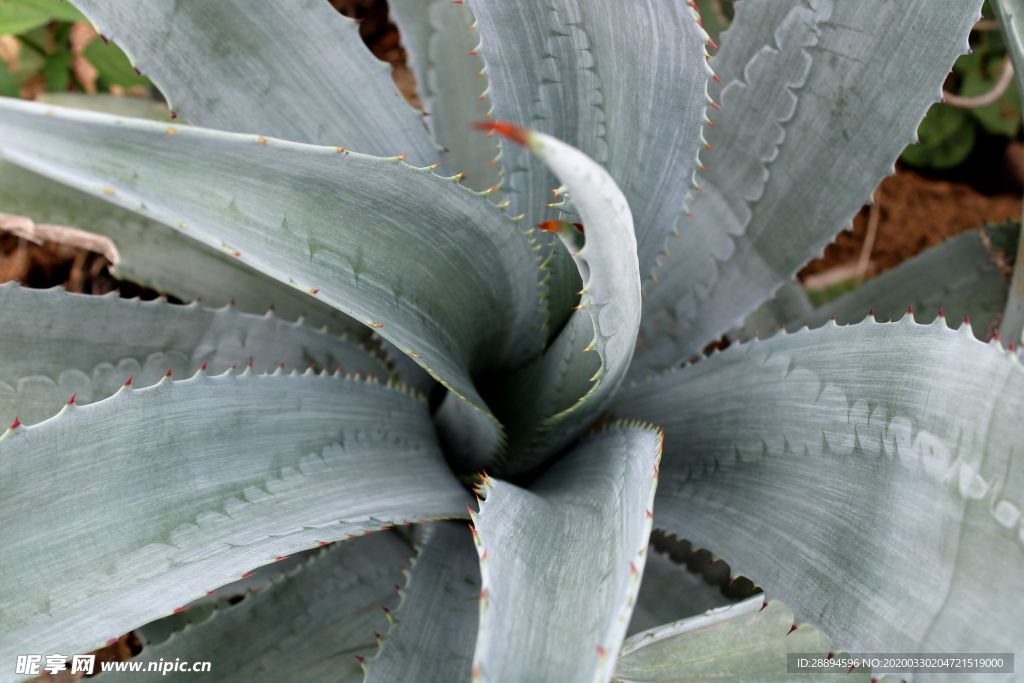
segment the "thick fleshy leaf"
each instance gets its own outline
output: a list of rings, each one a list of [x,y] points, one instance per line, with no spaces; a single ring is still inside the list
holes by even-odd
[[[334,307],[313,298],[247,266],[235,258],[153,220],[131,212],[5,161],[0,161],[0,212],[26,217],[37,223],[70,227],[111,238],[121,258],[110,270],[119,278],[170,294],[184,301],[193,301],[201,297],[205,305],[220,307],[234,300],[239,310],[262,315],[272,306],[277,315],[289,320],[304,316],[308,324],[318,327],[326,324],[337,333],[345,331],[367,336],[369,330]]]
[[[213,4],[202,0],[78,0],[77,4],[97,29],[120,45],[136,67],[159,87],[175,112],[204,127],[283,138],[297,142],[346,147],[362,153],[383,156],[409,155],[410,163],[424,167],[438,160],[438,153],[426,134],[420,114],[408,106],[391,78],[391,66],[376,59],[363,44],[356,21],[337,13],[325,0],[293,0],[255,5],[239,0],[222,0]]]
[[[537,227],[556,232],[574,259],[583,282],[580,305],[554,342],[545,351],[543,356],[502,383],[496,397],[491,400],[509,433],[509,448],[495,468],[499,473],[520,473],[530,470],[569,444],[606,406],[625,375],[631,359],[640,318],[641,298],[632,213],[623,193],[602,166],[578,150],[545,134],[500,123],[491,125],[495,130],[525,146],[557,176],[585,228],[585,233],[566,221],[551,221]]]
[[[535,251],[519,226],[489,201],[452,181],[392,159],[377,158],[335,149],[189,127],[178,127],[5,99],[0,100],[0,147],[3,157],[158,220],[222,250],[250,266],[338,308],[377,331],[413,357],[456,394],[486,411],[470,377],[482,371],[514,367],[538,351],[544,332],[536,325],[539,279]]]
[[[850,327],[827,326],[731,347],[697,363],[621,391],[611,411],[619,417],[644,416],[666,432],[655,525],[714,550],[732,567],[792,607],[799,618],[812,621],[839,646],[860,652],[1024,652],[1019,616],[1024,605],[1024,467],[1020,455],[1024,401],[1024,371],[1014,355],[975,339],[968,325],[952,331],[941,318],[928,326],[917,325],[909,315],[898,323],[882,324],[869,320]]]
[[[662,435],[652,428],[619,426],[588,438],[526,490],[500,480],[487,479],[481,491],[487,495],[474,519],[483,585],[473,675],[475,681],[573,682],[604,683],[609,677],[630,619],[644,567]]]
[[[688,571],[685,564],[678,564],[666,554],[649,548],[639,592],[627,632],[629,636],[665,624],[701,614],[707,610],[727,605],[733,601],[724,596],[719,588],[707,582],[699,574]]]
[[[707,39],[695,11],[685,2],[551,1],[535,0],[466,0],[476,19],[481,39],[478,51],[484,58],[494,117],[562,139],[603,165],[624,193],[633,212],[641,273],[645,279],[689,201],[706,119],[708,70],[704,45]],[[563,184],[541,161],[514,145],[503,144],[501,162],[512,213],[525,213],[531,224],[557,217],[553,210],[542,208],[552,200],[551,191]]]
[[[871,683],[871,669],[864,667],[853,671],[829,669],[798,674],[787,673],[787,653],[829,655],[829,639],[810,625],[795,627],[792,610],[778,600],[765,603],[763,596],[756,596],[738,604],[713,610],[703,615],[659,627],[634,636],[624,643],[612,680],[618,683],[653,683],[657,681],[710,680],[734,683],[757,683],[803,681],[814,683],[838,680],[838,675],[846,683]]]
[[[912,305],[916,321],[926,324],[931,323],[942,309],[949,320],[961,320],[968,314],[975,335],[984,341],[991,337],[1007,299],[1007,263],[1016,254],[1020,223],[988,225],[980,230],[963,233],[923,252],[893,269],[867,281],[857,289],[813,310],[801,310],[796,306],[786,306],[782,299],[789,301],[799,300],[803,290],[799,285],[786,285],[777,292],[780,301],[764,305],[744,321],[744,339],[757,334],[763,339],[775,333],[784,324],[790,333],[805,324],[813,328],[820,327],[834,317],[838,324],[844,325],[862,321],[873,309],[875,318],[882,321],[900,319]]]
[[[220,374],[234,366],[243,368],[250,362],[255,373],[274,372],[278,367],[338,371],[387,379],[391,376],[384,358],[353,342],[298,323],[288,323],[271,315],[261,316],[243,314],[230,307],[215,311],[193,304],[185,307],[161,301],[122,300],[115,295],[100,297],[66,293],[63,289],[35,290],[9,283],[0,285],[0,425],[9,425],[16,415],[23,424],[34,424],[57,414],[74,393],[79,406],[112,396],[131,376],[136,389],[156,384],[169,371],[181,378],[191,376],[204,365],[210,374]]]
[[[469,528],[459,522],[438,522],[427,526],[427,536],[411,569],[399,609],[393,616],[393,626],[382,639],[380,653],[366,661],[366,683],[468,683],[471,677],[473,651],[478,625],[481,584],[479,562]]]
[[[996,16],[1013,65],[1018,92],[1024,94],[1024,3],[1020,0],[992,0],[989,4]],[[1024,343],[1024,272],[1024,252],[1018,251],[1016,255],[1016,265],[1006,307],[1000,326],[1000,332],[1004,339],[1019,344]]]
[[[415,75],[424,110],[428,115],[425,119],[437,145],[443,149],[441,158],[446,169],[455,173],[464,173],[462,183],[477,191],[484,191],[501,184],[500,166],[493,163],[499,152],[499,144],[495,138],[470,133],[470,124],[484,120],[489,113],[490,103],[480,97],[487,87],[483,59],[474,51],[481,39],[473,26],[474,16],[467,6],[447,0],[392,0],[388,5],[391,17],[397,25]],[[496,192],[490,199],[499,199],[502,193]]]
[[[305,548],[405,522],[465,515],[466,493],[451,474],[438,448],[427,407],[403,391],[373,383],[326,376],[258,376],[250,372],[211,377],[202,372],[187,381],[163,380],[149,389],[124,388],[111,398],[86,406],[68,406],[57,416],[36,426],[16,426],[0,437],[0,607],[0,656],[10,660],[29,643],[48,652],[84,652],[185,604],[256,566]],[[43,547],[61,547],[60,556],[44,564],[34,560]]]
[[[657,272],[657,283],[647,287],[642,331],[633,377],[667,368],[700,352],[706,344],[733,328],[822,250],[850,222],[906,146],[915,140],[917,127],[930,105],[941,97],[941,86],[958,55],[968,50],[967,35],[980,13],[981,0],[894,0],[887,2],[835,2],[831,0],[753,0],[737,4],[735,18],[711,64],[725,86],[709,85],[711,96],[722,106],[706,136],[714,151],[704,156],[708,171],[697,174],[703,193],[692,209],[696,220],[680,226],[681,238]]]
[[[358,657],[368,657],[378,649],[374,632],[382,632],[389,623],[384,609],[394,609],[399,599],[394,585],[402,580],[401,566],[407,564],[413,550],[396,534],[389,531],[347,540],[325,550],[288,575],[280,575],[273,584],[233,605],[223,601],[211,612],[207,606],[189,609],[175,616],[189,619],[191,624],[162,643],[147,647],[130,662],[140,664],[142,672],[133,674],[133,681],[166,681],[163,662],[211,662],[210,672],[172,671],[173,678],[185,681],[209,680],[212,676],[225,683],[266,683],[292,680],[307,683],[362,683],[363,673]],[[116,673],[98,681],[117,680]]]

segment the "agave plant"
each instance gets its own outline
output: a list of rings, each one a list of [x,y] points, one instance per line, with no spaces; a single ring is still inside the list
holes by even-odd
[[[138,659],[159,664],[210,661],[217,680],[476,681],[831,680],[835,673],[787,674],[787,652],[1024,652],[1024,463],[1020,460],[1024,375],[1015,353],[988,339],[1005,306],[1017,306],[997,259],[1015,253],[1018,228],[998,225],[952,240],[817,312],[789,282],[853,217],[910,142],[980,14],[981,0],[743,0],[715,58],[693,2],[393,0],[390,6],[415,70],[425,111],[412,110],[360,40],[356,25],[319,0],[248,3],[237,0],[78,0],[75,5],[159,87],[171,107],[166,121],[118,114],[117,100],[0,101],[1,176],[0,207],[30,230],[56,225],[103,238],[119,275],[192,303],[182,305],[1,286],[0,416],[14,423],[0,439],[0,651],[5,681],[22,653],[85,653],[135,628],[151,643]],[[674,571],[671,559],[647,548],[653,525],[670,557],[708,560],[764,590],[735,605]],[[258,567],[329,544],[239,603],[204,604],[201,597]],[[976,318],[951,330],[940,307]],[[735,343],[706,357],[701,351],[725,334]]]

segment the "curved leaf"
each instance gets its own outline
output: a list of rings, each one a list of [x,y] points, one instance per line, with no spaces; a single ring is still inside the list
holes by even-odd
[[[626,683],[708,679],[733,683],[748,682],[766,683],[798,680],[813,682],[835,681],[840,674],[845,683],[871,683],[871,669],[862,667],[852,671],[831,669],[797,674],[787,673],[787,653],[817,653],[824,657],[829,654],[829,639],[811,626],[803,625],[794,629],[793,613],[787,606],[777,601],[765,602],[763,596],[758,595],[738,604],[709,611],[705,614],[638,634],[625,642],[611,681]]]
[[[471,374],[518,365],[538,350],[544,333],[536,326],[539,268],[529,238],[497,206],[453,181],[390,159],[377,158],[344,151],[196,128],[172,126],[4,99],[0,101],[0,148],[5,158],[152,217],[237,257],[240,261],[339,308],[389,339],[449,388],[480,410],[487,410],[471,381]]]
[[[544,230],[556,232],[575,261],[583,282],[580,306],[541,358],[504,381],[495,398],[491,399],[508,432],[510,443],[507,452],[497,465],[499,473],[520,473],[530,470],[566,446],[602,412],[626,373],[632,354],[640,317],[640,284],[631,211],[625,197],[609,174],[597,163],[578,150],[547,135],[500,123],[484,125],[524,145],[548,166],[564,187],[585,226],[585,234],[566,221],[553,221],[537,226]]]
[[[470,134],[470,124],[484,120],[489,112],[490,104],[480,96],[487,88],[483,59],[474,52],[480,39],[473,27],[474,16],[467,6],[446,0],[392,0],[388,5],[391,17],[398,26],[411,68],[414,72],[426,115],[425,120],[442,152],[441,158],[445,167],[451,171],[464,173],[462,183],[479,192],[502,184],[500,166],[493,163],[499,152],[497,139]],[[491,199],[500,201],[501,192],[491,194]]]
[[[110,397],[132,376],[136,389],[156,384],[169,370],[179,377],[191,376],[203,366],[213,375],[251,363],[254,372],[273,372],[278,366],[355,373],[387,379],[391,376],[384,359],[353,342],[295,323],[287,323],[270,314],[263,316],[243,315],[230,306],[215,312],[195,304],[185,306],[170,305],[165,300],[149,301],[119,299],[115,294],[103,297],[69,294],[60,289],[34,290],[11,283],[0,284],[0,310],[3,322],[0,332],[0,424],[8,425],[17,415],[23,424],[34,424],[55,415],[75,393],[78,406]]]
[[[378,156],[409,155],[410,163],[424,167],[437,161],[438,153],[426,134],[420,114],[407,105],[391,78],[391,66],[376,59],[363,44],[356,21],[341,15],[323,0],[292,0],[255,5],[241,0],[222,0],[212,4],[203,0],[77,0],[77,4],[98,30],[119,43],[136,67],[159,87],[175,111],[199,126],[276,137],[299,142],[343,147]]]
[[[366,683],[456,683],[470,681],[474,643],[477,630],[481,584],[479,563],[469,528],[458,522],[438,522],[427,526],[427,536],[411,569],[400,607],[393,617],[394,624],[381,641],[380,652],[366,663]]]
[[[278,580],[258,593],[249,595],[237,604],[219,603],[211,615],[205,607],[189,609],[176,616],[185,617],[199,610],[191,624],[159,644],[147,647],[131,662],[142,663],[142,673],[133,673],[133,680],[149,681],[166,680],[162,662],[211,662],[211,672],[172,671],[175,679],[187,681],[209,680],[212,673],[218,681],[256,683],[298,679],[306,683],[362,683],[364,674],[358,658],[372,655],[378,646],[373,633],[387,629],[388,619],[381,607],[393,609],[398,601],[394,585],[402,580],[401,566],[408,563],[412,549],[394,533],[382,532],[344,541],[307,560],[305,565],[288,575],[278,575]],[[154,671],[146,671],[152,662]]]
[[[714,151],[706,156],[707,171],[697,177],[704,193],[692,208],[696,220],[680,227],[681,239],[656,273],[658,282],[648,287],[634,376],[667,368],[699,353],[706,344],[733,327],[777,290],[845,228],[884,176],[892,172],[897,155],[915,139],[917,127],[930,105],[941,97],[941,86],[957,56],[968,49],[966,38],[980,12],[981,0],[901,0],[854,2],[827,0],[754,0],[738,4],[735,18],[712,65],[725,86],[710,87],[711,96],[722,105],[706,135]]]
[[[109,237],[117,248],[121,260],[110,269],[118,277],[174,296],[185,301],[193,301],[201,297],[205,305],[220,307],[234,300],[240,311],[262,315],[272,306],[276,314],[292,321],[303,315],[308,323],[317,327],[326,324],[336,332],[346,331],[367,336],[368,329],[332,306],[316,300],[249,267],[221,250],[213,248],[160,223],[131,212],[5,161],[0,161],[0,212],[27,217],[37,223],[66,226]]]
[[[968,324],[953,332],[941,317],[929,326],[916,325],[910,315],[897,324],[880,324],[869,320],[847,328],[834,325],[731,347],[693,365],[621,391],[611,411],[621,417],[641,416],[660,425],[667,433],[654,524],[719,552],[731,567],[792,607],[799,618],[811,620],[838,644],[855,652],[1024,652],[1019,616],[1024,603],[1024,464],[1021,459],[1024,371],[1014,355],[975,339]]]
[[[707,100],[706,85],[710,73],[705,60],[707,35],[700,27],[698,14],[685,3],[554,0],[466,0],[476,17],[489,86],[487,93],[497,118],[559,138],[603,165],[625,195],[634,214],[640,271],[645,278],[686,207],[699,160]],[[557,216],[542,207],[552,201],[551,190],[562,185],[540,160],[515,146],[503,144],[501,159],[507,192],[514,214],[524,213],[531,225]]]
[[[658,431],[640,427],[618,427],[589,438],[551,468],[527,490],[499,480],[487,479],[483,489],[486,497],[474,519],[483,586],[473,673],[474,681],[588,682],[601,683],[607,681],[626,630],[644,566],[661,441]]]
[[[184,382],[165,379],[151,388],[134,390],[128,385],[111,398],[88,406],[67,406],[59,415],[34,427],[16,426],[0,437],[0,611],[0,657],[11,660],[28,642],[48,652],[83,652],[176,608],[258,565],[295,551],[393,525],[427,518],[464,516],[466,494],[449,471],[438,448],[427,407],[402,391],[372,383],[321,376],[258,376],[250,372],[210,377],[203,372]],[[61,547],[60,558],[44,563],[35,561],[41,548]]]

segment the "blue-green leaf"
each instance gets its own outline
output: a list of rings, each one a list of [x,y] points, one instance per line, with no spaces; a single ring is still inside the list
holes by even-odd
[[[363,44],[356,22],[336,12],[325,0],[295,0],[255,4],[241,0],[78,0],[78,5],[98,30],[117,42],[138,69],[160,88],[174,111],[197,125],[323,145],[340,146],[376,156],[409,155],[410,163],[423,167],[438,161],[438,153],[426,134],[420,114],[408,106],[391,79],[391,66],[376,59]]]
[[[174,306],[162,300],[148,302],[118,298],[116,294],[100,297],[66,293],[62,290],[33,290],[10,283],[0,285],[0,309],[4,318],[0,333],[0,426],[10,424],[16,415],[23,424],[35,424],[56,414],[74,394],[79,406],[112,396],[131,376],[136,389],[156,384],[170,370],[178,378],[190,377],[204,365],[210,374],[220,374],[233,367],[244,368],[250,362],[255,373],[272,372],[279,368],[351,373],[388,380],[391,376],[384,358],[353,342],[306,326],[302,322],[288,323],[270,314],[259,316],[240,313],[232,305],[216,311],[196,305]]]
[[[201,372],[187,381],[164,379],[149,389],[123,388],[110,398],[87,406],[67,406],[58,416],[34,426],[13,426],[0,439],[0,609],[0,658],[11,659],[29,644],[47,652],[73,653],[91,650],[136,627],[172,611],[259,565],[307,548],[392,525],[431,518],[464,516],[467,494],[449,470],[438,447],[426,405],[394,387],[337,377],[236,374],[230,372],[215,378]],[[43,548],[60,548],[59,555],[44,563],[36,561]]]
[[[464,173],[462,183],[477,191],[485,191],[502,183],[501,167],[494,162],[500,150],[497,138],[470,133],[470,124],[484,120],[489,113],[490,103],[480,97],[487,87],[483,59],[474,51],[481,39],[473,26],[475,17],[466,5],[444,0],[393,0],[388,5],[391,17],[397,25],[418,85],[418,93],[427,116],[425,120],[442,152],[441,158],[445,168],[454,173]],[[498,191],[491,194],[492,201],[500,201],[502,193]]]
[[[713,548],[731,567],[791,606],[799,619],[811,621],[839,646],[862,652],[1024,652],[1019,616],[1024,606],[1024,468],[1021,455],[1024,372],[1015,355],[976,340],[968,325],[952,331],[941,318],[926,327],[908,317],[895,324],[866,321],[849,327],[827,326],[731,347],[687,367],[625,389],[616,398],[613,415],[648,419],[665,429],[665,448],[654,524],[702,546]]]
[[[641,296],[632,215],[625,196],[603,167],[577,149],[547,135],[498,122],[494,129],[528,147],[557,177],[584,225],[585,233],[566,221],[550,221],[537,227],[557,233],[576,263],[583,283],[579,307],[542,357],[503,382],[493,401],[508,430],[510,442],[507,452],[497,465],[497,472],[521,473],[532,469],[570,443],[604,409],[622,380],[630,362],[640,318]]]
[[[459,522],[437,522],[426,527],[426,537],[412,566],[399,609],[393,614],[393,626],[382,638],[380,652],[366,663],[366,683],[466,683],[470,680],[474,645],[477,631],[481,585],[479,563],[469,528]]]
[[[602,164],[626,196],[634,216],[640,271],[645,279],[687,206],[699,160],[707,100],[706,85],[709,76],[704,45],[708,38],[698,24],[699,16],[687,3],[556,0],[466,1],[476,16],[490,99],[495,117],[563,140]],[[543,206],[556,200],[550,192],[563,184],[541,161],[515,145],[503,144],[501,157],[506,191],[515,214],[524,213],[531,224],[558,217],[555,210]]]
[[[394,609],[399,599],[394,586],[402,581],[401,566],[407,565],[413,550],[394,532],[380,532],[338,543],[306,561],[303,566],[285,575],[279,574],[271,585],[233,605],[223,600],[213,609],[205,605],[173,615],[176,622],[189,624],[163,642],[147,647],[130,662],[142,665],[142,673],[133,674],[133,680],[166,681],[163,664],[211,662],[211,671],[169,670],[176,680],[199,681],[213,677],[223,683],[268,683],[285,680],[300,680],[306,683],[363,683],[363,671],[358,658],[372,655],[378,649],[374,632],[383,632],[389,623],[384,609]],[[97,681],[117,680],[118,675],[112,674]]]
[[[605,683],[609,677],[630,619],[645,561],[661,440],[659,432],[643,427],[617,427],[587,439],[526,490],[500,480],[488,479],[481,491],[487,495],[474,519],[483,583],[479,631],[474,658],[474,680],[512,682]]]
[[[452,181],[392,159],[371,157],[332,147],[317,147],[265,138],[102,115],[3,98],[0,102],[0,148],[5,158],[160,221],[346,313],[377,330],[478,410],[487,410],[473,385],[472,375],[516,366],[540,350],[544,331],[538,326],[539,270],[535,252],[523,229],[485,198]]]
[[[967,35],[980,13],[981,0],[866,0],[858,3],[827,0],[746,0],[736,6],[736,16],[711,64],[724,85],[709,85],[711,95],[722,108],[711,115],[715,126],[704,133],[714,150],[702,156],[708,171],[697,174],[703,192],[692,208],[696,220],[679,225],[681,239],[669,247],[672,254],[656,272],[657,282],[647,286],[642,333],[632,376],[662,370],[699,353],[706,344],[736,326],[824,248],[870,198],[881,179],[892,172],[897,155],[916,137],[917,126],[931,104],[941,98],[941,87],[957,56],[968,50]]]

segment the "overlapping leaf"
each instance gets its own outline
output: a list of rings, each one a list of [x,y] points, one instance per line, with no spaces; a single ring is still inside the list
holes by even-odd
[[[256,566],[302,549],[412,520],[465,515],[466,493],[450,473],[439,450],[426,406],[405,392],[375,383],[324,376],[258,376],[250,372],[210,377],[203,373],[183,382],[166,379],[145,390],[126,387],[109,399],[86,406],[69,406],[54,418],[35,426],[13,428],[0,437],[0,614],[0,657],[11,660],[29,644],[49,652],[84,652],[177,608]],[[61,548],[60,562],[37,562],[41,548]]]
[[[928,326],[917,325],[910,316],[895,324],[867,321],[847,328],[834,325],[729,348],[695,364],[620,392],[612,411],[620,417],[642,416],[665,428],[665,449],[654,523],[696,543],[715,548],[735,571],[749,577],[844,647],[858,652],[1024,652],[1019,620],[1024,584],[1024,471],[1020,456],[1024,371],[1014,355],[976,340],[967,325],[954,332],[940,318]]]
[[[602,683],[607,681],[626,630],[644,567],[661,440],[659,432],[644,427],[616,427],[584,441],[526,490],[499,480],[488,479],[483,489],[487,497],[474,517],[483,583],[479,629],[473,667],[474,681],[546,681]]]
[[[929,106],[941,97],[941,86],[956,57],[967,50],[966,36],[980,12],[981,0],[905,0],[853,2],[826,0],[754,0],[737,5],[735,19],[711,65],[725,85],[710,87],[711,96],[722,106],[706,136],[714,151],[705,155],[707,171],[697,174],[703,195],[692,207],[696,220],[680,226],[681,239],[656,273],[658,282],[647,286],[643,325],[633,376],[661,370],[698,353],[708,343],[735,326],[822,250],[869,199],[878,182],[891,171],[900,150],[915,140],[917,127]]]
[[[393,617],[394,624],[382,639],[380,652],[374,657],[366,660],[366,683],[443,683],[466,682],[470,681],[473,650],[477,631],[481,584],[478,559],[468,526],[457,522],[437,522],[427,527],[425,539],[413,566],[408,572],[409,580],[402,594],[402,603]]]
[[[256,316],[240,313],[230,306],[215,312],[197,305],[178,306],[162,301],[123,300],[114,295],[103,297],[69,294],[61,290],[32,290],[10,283],[0,285],[0,308],[4,320],[0,333],[0,424],[9,425],[16,415],[25,424],[34,424],[55,415],[74,394],[80,406],[111,396],[131,377],[136,388],[154,385],[170,370],[179,378],[189,377],[205,365],[209,374],[220,374],[234,366],[243,368],[250,362],[255,373],[272,372],[278,368],[355,373],[387,380],[391,376],[384,358],[348,340],[296,323],[287,323],[272,315]]]
[[[0,147],[5,158],[164,222],[303,292],[336,306],[389,339],[477,409],[486,410],[470,377],[487,369],[514,367],[539,350],[544,332],[536,325],[539,271],[529,239],[498,207],[458,184],[392,159],[375,158],[340,150],[196,128],[171,126],[4,99],[0,104]]]
[[[787,654],[817,655],[823,659],[829,656],[829,639],[812,626],[802,625],[794,630],[793,612],[778,600],[765,603],[763,596],[758,595],[738,604],[709,611],[705,614],[637,634],[624,643],[612,680],[617,683],[642,683],[664,681],[707,679],[732,683],[750,682],[763,683],[799,680],[813,682],[835,681],[840,675],[845,683],[871,683],[871,669],[865,666],[853,670],[822,667],[815,671],[788,673]]]
[[[709,74],[704,47],[707,36],[698,25],[699,16],[685,3],[554,0],[516,0],[505,2],[466,0],[476,19],[481,39],[478,51],[485,59],[488,93],[496,118],[548,134],[576,147],[605,167],[626,196],[633,211],[641,272],[645,277],[685,209],[692,188],[707,104],[706,85]],[[557,216],[542,208],[553,199],[550,191],[562,185],[543,163],[515,145],[503,144],[501,160],[507,193],[514,213],[525,213],[532,224]]]
[[[301,679],[307,683],[362,683],[363,673],[358,657],[371,656],[378,646],[374,634],[387,628],[388,619],[382,607],[393,609],[399,600],[395,585],[402,580],[401,566],[408,564],[412,549],[393,532],[382,532],[345,541],[322,552],[289,575],[279,575],[275,583],[233,605],[221,601],[209,615],[206,606],[190,609],[177,615],[192,623],[163,642],[146,648],[131,662],[142,663],[142,673],[132,673],[133,679],[144,681],[166,680],[163,664],[211,662],[210,672],[173,670],[170,675],[179,680],[198,681],[215,677],[218,681],[251,683]],[[118,673],[99,677],[98,681],[117,680]]]
[[[686,566],[675,562],[667,555],[650,548],[647,558],[640,588],[627,633],[629,636],[672,622],[697,615],[711,609],[727,605],[732,602],[723,595],[720,589],[704,580],[700,575],[687,570]]]
[[[410,163],[423,167],[438,161],[438,152],[430,142],[418,113],[408,106],[392,81],[390,66],[376,59],[362,42],[356,22],[339,14],[324,0],[292,0],[256,5],[238,0],[225,0],[214,3],[197,0],[79,0],[76,4],[106,37],[116,40],[138,69],[153,80],[167,98],[173,110],[197,125],[237,132],[273,136],[298,142],[345,147],[362,153],[383,156],[409,155]]]
[[[396,22],[409,58],[409,65],[414,71],[427,122],[435,141],[442,150],[441,160],[450,172],[465,174],[462,179],[463,184],[477,191],[484,191],[501,184],[500,166],[493,163],[500,150],[496,138],[470,133],[470,124],[485,120],[491,105],[480,96],[486,89],[487,81],[483,74],[484,61],[475,51],[480,39],[473,26],[474,16],[466,5],[445,0],[394,0],[388,5],[391,18]],[[502,193],[496,192],[491,199],[498,199]]]
[[[967,315],[978,339],[989,340],[1007,300],[1007,264],[1016,252],[1020,226],[1016,222],[988,226],[956,236],[902,263],[896,268],[869,280],[855,290],[815,309],[811,308],[801,284],[786,285],[777,292],[778,301],[765,304],[744,321],[744,340],[757,334],[763,339],[769,337],[784,325],[790,333],[805,324],[812,328],[820,327],[833,318],[841,325],[862,321],[873,309],[875,318],[881,321],[900,319],[912,305],[916,321],[926,324],[932,323],[942,309],[948,320],[959,321]]]
[[[234,257],[153,220],[129,211],[5,161],[0,161],[0,212],[26,217],[37,223],[70,227],[111,238],[121,259],[110,270],[119,278],[170,294],[184,301],[193,301],[200,297],[205,305],[221,307],[233,300],[242,312],[261,314],[273,307],[276,314],[290,321],[303,315],[308,323],[317,327],[326,324],[337,333],[345,331],[367,335],[369,330],[334,307],[316,300],[241,263]]]
[[[499,472],[525,473],[570,443],[603,410],[624,377],[632,354],[640,317],[640,284],[631,211],[625,197],[610,175],[592,159],[576,149],[550,136],[499,123],[494,128],[525,146],[547,165],[567,190],[574,208],[585,223],[585,232],[565,221],[554,221],[539,227],[556,232],[573,257],[583,282],[580,306],[541,358],[499,384],[493,404],[508,429],[510,440],[508,452],[498,464]]]

